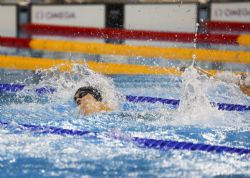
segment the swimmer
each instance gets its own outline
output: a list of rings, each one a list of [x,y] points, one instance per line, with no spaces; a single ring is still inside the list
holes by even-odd
[[[197,66],[194,66],[195,69],[200,73],[207,75],[208,77],[212,77],[221,81],[226,82],[224,83],[229,83],[238,85],[241,91],[246,95],[250,96],[250,74],[247,74],[235,75],[229,72],[222,72],[215,75],[214,75],[203,69]],[[184,71],[185,71],[186,67],[183,67],[179,70]]]
[[[102,99],[103,99],[100,93],[97,89],[94,88],[89,86],[90,87],[82,87],[77,90],[74,96],[74,100],[79,107],[81,111],[82,114],[87,115],[91,115],[95,113],[112,111],[115,110],[108,105],[108,104],[103,102]]]
[[[76,92],[74,96],[74,100],[83,115],[91,115],[95,113],[105,112],[109,112],[114,111],[114,108],[110,107],[108,104],[103,102],[102,97],[99,91],[96,89],[92,87],[80,87]],[[122,117],[134,117],[139,119],[150,120],[156,120],[156,118],[164,117],[161,114],[144,112],[143,113],[139,113],[133,112],[134,113],[128,112],[122,112],[120,113]]]
[[[242,74],[241,77],[240,84],[240,88],[243,93],[249,96],[250,96],[250,74]]]

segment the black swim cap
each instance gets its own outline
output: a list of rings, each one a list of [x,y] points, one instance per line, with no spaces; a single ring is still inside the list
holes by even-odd
[[[74,100],[76,103],[77,98],[81,98],[87,95],[87,94],[91,94],[96,100],[101,102],[102,101],[102,97],[99,91],[96,89],[90,86],[88,87],[82,87],[77,90],[74,96]]]

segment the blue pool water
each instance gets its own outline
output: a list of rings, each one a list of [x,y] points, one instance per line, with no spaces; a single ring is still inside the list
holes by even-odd
[[[249,112],[236,112],[220,111],[207,104],[211,101],[237,104],[250,105],[250,98],[245,96],[239,91],[238,87],[196,75],[195,71],[191,70],[181,77],[167,76],[115,76],[105,77],[98,75],[90,76],[69,74],[59,75],[55,71],[50,74],[46,73],[37,84],[30,84],[23,90],[16,93],[10,92],[1,93],[0,112],[1,121],[8,122],[10,127],[0,127],[0,177],[250,177],[250,156],[225,153],[216,154],[198,151],[178,150],[163,151],[138,147],[132,143],[104,136],[108,133],[125,138],[136,137],[181,141],[185,141],[250,149],[250,127]],[[75,91],[78,87],[89,82],[99,85],[105,94],[106,100],[117,106],[116,112],[96,114],[92,116],[81,116],[72,99]],[[87,137],[64,135],[65,136],[25,131],[19,128],[17,124],[30,124],[42,126],[51,126],[68,129],[94,131],[101,136],[97,139]],[[181,99],[180,107],[176,109],[157,103],[129,103],[124,100],[124,95],[148,96],[175,99]],[[57,89],[57,93],[38,96],[33,90],[43,86],[52,86]]]

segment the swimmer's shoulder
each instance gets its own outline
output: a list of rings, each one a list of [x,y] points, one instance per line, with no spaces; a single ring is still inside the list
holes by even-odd
[[[243,93],[249,96],[250,96],[250,86],[242,85],[240,85],[240,88]]]

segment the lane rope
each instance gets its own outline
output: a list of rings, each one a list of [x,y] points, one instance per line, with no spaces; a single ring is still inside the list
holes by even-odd
[[[198,151],[214,153],[223,153],[243,155],[250,155],[250,149],[246,148],[240,148],[225,146],[212,145],[208,144],[179,141],[169,140],[163,140],[147,138],[135,137],[128,137],[130,138],[125,137],[117,136],[113,134],[105,134],[106,137],[111,138],[118,140],[125,141],[132,143],[138,147],[143,148],[154,149],[163,151],[174,150],[179,150]],[[16,128],[20,131],[27,131],[44,134],[54,134],[64,136],[83,136],[88,138],[99,139],[102,134],[97,132],[68,129],[61,128],[57,127],[47,126],[42,126],[27,124],[19,124],[15,125],[5,122],[0,121],[0,125],[4,128],[12,128],[10,129]]]
[[[126,100],[130,102],[139,103],[143,102],[154,103],[158,102],[164,104],[172,105],[173,106],[178,107],[180,103],[180,100],[173,99],[159,98],[143,96],[136,96],[128,95],[127,97],[126,95]],[[210,103],[213,107],[217,107],[219,109],[217,110],[234,111],[248,111],[250,110],[250,106],[237,104],[221,103],[210,102]]]
[[[125,96],[127,101],[129,102],[136,103],[141,103],[145,102],[150,103],[158,103],[156,102],[166,105],[171,105],[175,107],[178,107],[180,103],[180,100],[174,99],[158,98],[154,97],[142,96],[136,96],[128,95],[126,96]],[[231,111],[242,111],[240,112],[246,111],[250,111],[250,105],[231,104],[227,103],[219,103],[211,102],[211,105],[218,108],[218,110]],[[25,85],[19,84],[0,84],[0,92],[16,92],[24,89]],[[40,95],[57,92],[55,88],[47,87],[43,87],[35,89],[35,92],[39,95]]]
[[[96,72],[109,75],[171,75],[180,76],[183,72],[179,69],[175,67],[153,66],[147,65],[131,64],[119,63],[101,62],[87,61],[85,62],[81,60],[74,60],[74,61],[67,59],[56,59],[46,58],[30,57],[18,56],[0,55],[0,68],[6,69],[23,70],[40,70],[44,69],[49,70],[52,68],[57,68],[61,72],[67,72],[72,71],[75,65],[86,65],[90,69]],[[215,76],[217,73],[226,72],[225,70],[215,70],[207,69],[206,71]],[[235,71],[229,71],[236,75],[246,75],[250,72]]]
[[[89,37],[109,39],[122,40],[130,39],[135,40],[143,40],[164,41],[168,41],[189,43],[193,43],[195,38],[197,43],[225,44],[230,44],[237,45],[242,44],[236,40],[242,35],[230,34],[203,34],[199,33],[197,34],[193,33],[181,32],[171,32],[139,30],[130,30],[132,29],[126,30],[127,29],[101,28],[89,27],[71,26],[53,25],[45,24],[26,24],[21,28],[27,33],[31,35],[56,36],[64,36],[76,38],[77,37]]]
[[[143,46],[124,44],[113,44],[93,42],[86,42],[61,40],[35,39],[22,39],[20,42],[18,38],[12,38],[4,39],[1,36],[0,41],[0,46],[20,48],[26,48],[34,50],[39,50],[46,51],[79,53],[83,53],[95,55],[114,55],[130,57],[158,58],[166,60],[189,61],[193,59],[194,53],[196,57],[196,61],[207,62],[220,62],[237,63],[241,63],[250,64],[250,52],[244,51],[226,50],[206,49],[198,48],[200,49],[190,48],[164,47],[160,46]],[[249,46],[250,42],[248,41],[250,37],[246,35],[243,35],[236,39],[238,43]]]
[[[218,21],[207,21],[201,24],[201,25],[211,33],[212,32],[220,32],[224,33],[230,31],[230,33],[239,33],[239,31],[242,35],[242,33],[246,33],[246,34],[250,32],[250,23],[248,22],[240,22]]]
[[[173,75],[180,76],[182,72],[177,69],[178,68],[172,67],[168,67],[154,66],[146,65],[118,63],[101,62],[87,61],[85,62],[81,60],[59,59],[44,58],[32,57],[16,56],[12,56],[0,55],[0,68],[6,69],[23,70],[35,70],[57,68],[61,72],[67,72],[72,71],[75,65],[87,65],[89,69],[99,73],[110,75],[167,75]],[[215,74],[223,71],[212,70],[208,70],[209,73]],[[233,72],[236,74],[241,74],[244,72]]]

